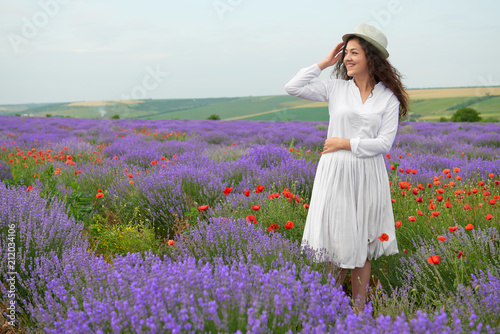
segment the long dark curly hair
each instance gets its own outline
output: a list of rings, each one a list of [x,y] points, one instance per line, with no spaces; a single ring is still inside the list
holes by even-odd
[[[409,109],[409,97],[402,83],[402,76],[397,69],[392,66],[387,59],[384,58],[378,49],[365,40],[357,36],[350,36],[346,41],[343,49],[341,58],[335,63],[333,70],[332,75],[339,79],[350,80],[353,78],[348,76],[346,67],[344,63],[345,52],[345,48],[350,40],[357,39],[366,54],[369,74],[373,77],[376,83],[381,82],[394,93],[400,102],[399,111],[399,119],[401,120],[407,113]]]

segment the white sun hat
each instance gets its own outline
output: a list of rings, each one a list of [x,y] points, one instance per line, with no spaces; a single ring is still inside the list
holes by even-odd
[[[362,23],[358,25],[353,33],[345,34],[342,38],[345,43],[350,36],[357,36],[362,38],[371,44],[379,50],[385,58],[389,58],[389,53],[386,48],[387,48],[388,42],[386,37],[381,31],[376,28],[372,26],[367,24]]]

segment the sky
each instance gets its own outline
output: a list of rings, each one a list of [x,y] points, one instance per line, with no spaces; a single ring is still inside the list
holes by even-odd
[[[500,85],[500,19],[500,2],[496,0],[463,1],[459,0],[420,1],[398,0],[317,0],[313,1],[297,0],[144,0],[140,1],[118,0],[0,0],[0,104],[9,104],[140,99],[144,98],[161,99],[285,95],[284,85],[302,68],[321,61],[346,33],[353,32],[359,23],[373,24],[388,37],[389,60],[403,76],[403,83],[409,88],[491,86]],[[325,69],[319,79],[329,78],[332,69]]]

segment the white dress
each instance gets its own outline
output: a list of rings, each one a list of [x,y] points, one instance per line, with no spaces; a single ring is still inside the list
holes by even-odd
[[[364,266],[366,260],[373,260],[380,256],[398,253],[388,175],[384,161],[384,156],[391,148],[398,128],[399,102],[395,95],[381,82],[376,84],[370,96],[363,105],[360,92],[353,80],[328,79],[320,81],[311,81],[321,73],[320,68],[315,64],[301,70],[284,86],[287,93],[307,100],[328,102],[329,116],[328,138],[335,137],[350,139],[351,150],[340,150],[336,152],[323,154],[320,158],[317,168],[302,243],[322,252],[322,256],[315,259],[322,262],[331,261],[341,268],[350,269]],[[384,232],[390,238],[383,242],[378,239]]]

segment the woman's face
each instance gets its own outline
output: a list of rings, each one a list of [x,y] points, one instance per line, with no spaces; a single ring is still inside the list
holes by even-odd
[[[345,64],[347,71],[347,75],[351,77],[358,77],[368,75],[368,67],[366,54],[357,39],[350,39],[345,47],[344,65]]]

